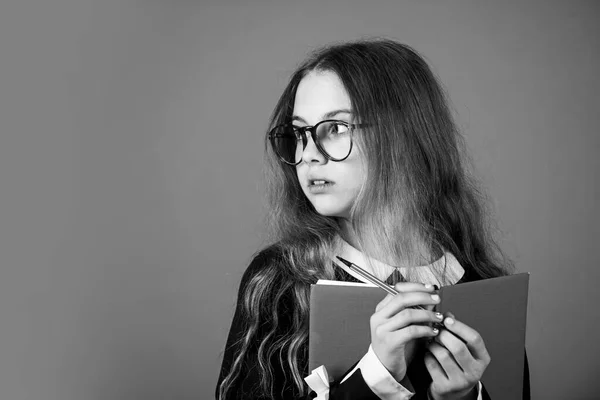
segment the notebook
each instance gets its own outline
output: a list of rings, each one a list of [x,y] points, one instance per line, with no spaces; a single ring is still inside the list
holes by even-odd
[[[450,311],[460,320],[477,330],[484,339],[491,361],[481,379],[491,397],[501,399],[521,399],[522,392],[529,273],[522,273],[513,275],[442,287],[439,292],[441,300],[436,309],[443,313]],[[387,295],[381,288],[370,285],[355,284],[351,285],[325,283],[312,285],[310,301],[309,371],[322,365],[326,366],[330,379],[337,380],[367,352],[370,342],[369,319],[377,304]]]

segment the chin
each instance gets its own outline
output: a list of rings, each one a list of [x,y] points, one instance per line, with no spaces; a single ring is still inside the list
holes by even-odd
[[[345,196],[319,195],[315,195],[305,192],[306,196],[316,212],[320,215],[328,217],[349,218],[350,211],[352,206],[352,201]]]
[[[323,216],[330,217],[348,218],[349,214],[349,209],[345,208],[340,208],[338,204],[338,206],[328,206],[320,205],[322,206],[313,205],[317,213]]]

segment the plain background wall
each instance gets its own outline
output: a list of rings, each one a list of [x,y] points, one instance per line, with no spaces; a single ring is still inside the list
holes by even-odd
[[[447,88],[479,173],[493,200],[504,247],[521,271],[531,271],[527,342],[534,399],[597,399],[600,346],[597,335],[599,269],[597,261],[599,144],[600,3],[593,1],[311,1],[5,0],[0,3],[0,396],[1,400],[132,399],[211,399],[239,280],[254,251],[264,244],[262,224],[262,137],[271,111],[293,67],[312,49],[328,42],[377,35],[391,36],[415,47],[427,58]]]

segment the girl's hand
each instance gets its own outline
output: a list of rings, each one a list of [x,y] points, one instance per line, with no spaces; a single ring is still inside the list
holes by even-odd
[[[432,337],[438,334],[438,330],[427,326],[428,323],[442,321],[443,316],[439,313],[424,309],[412,309],[408,307],[419,305],[433,305],[439,303],[439,296],[433,293],[433,287],[417,283],[402,282],[394,286],[400,293],[394,296],[389,294],[377,305],[375,313],[370,317],[371,344],[375,353],[381,362],[398,382],[406,376],[407,362],[411,358],[414,347],[414,340],[419,338]]]
[[[433,400],[476,399],[477,395],[476,387],[491,360],[482,338],[477,331],[465,324],[456,320],[450,312],[444,322],[445,327],[428,347],[429,352],[425,357],[425,365],[432,378],[432,383],[430,387],[430,396]]]

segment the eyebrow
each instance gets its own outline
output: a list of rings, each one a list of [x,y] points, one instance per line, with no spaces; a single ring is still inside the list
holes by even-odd
[[[322,116],[322,120],[326,120],[332,118],[341,113],[345,113],[352,114],[352,111],[349,109],[336,109],[338,110],[333,110],[326,113]],[[306,121],[302,118],[300,116],[294,115],[292,118],[292,122],[296,121],[301,122],[306,124]]]

